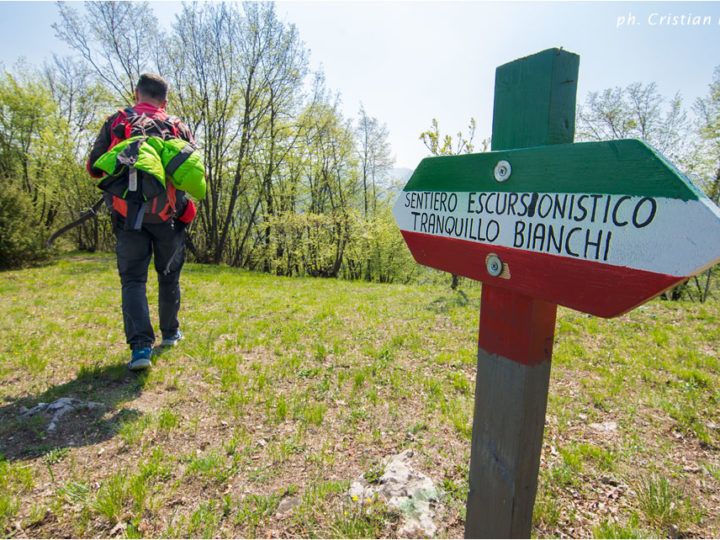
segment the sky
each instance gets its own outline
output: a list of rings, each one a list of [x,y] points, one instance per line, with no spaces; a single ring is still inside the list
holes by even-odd
[[[491,135],[495,69],[502,64],[549,48],[561,47],[580,56],[577,103],[583,104],[589,92],[640,82],[656,82],[661,95],[670,97],[679,92],[688,108],[698,97],[707,95],[715,66],[720,66],[720,2],[513,2],[401,0],[391,1],[285,1],[276,1],[276,12],[283,21],[294,24],[310,53],[311,69],[323,69],[328,88],[340,94],[345,117],[355,118],[362,104],[368,114],[386,125],[396,167],[413,169],[428,153],[419,138],[436,117],[442,133],[466,132],[470,117],[477,119],[476,142]],[[57,20],[57,6],[51,2],[0,2],[0,60],[10,71],[21,56],[24,64],[39,66],[54,53],[66,55],[71,53],[54,35],[51,24]],[[163,25],[169,28],[181,5],[177,2],[149,2]]]

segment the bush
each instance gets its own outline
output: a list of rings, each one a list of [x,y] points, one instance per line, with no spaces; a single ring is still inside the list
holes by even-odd
[[[42,240],[44,233],[34,216],[31,202],[25,194],[6,184],[0,191],[0,269],[17,268],[42,262],[48,258],[48,252],[43,245]]]

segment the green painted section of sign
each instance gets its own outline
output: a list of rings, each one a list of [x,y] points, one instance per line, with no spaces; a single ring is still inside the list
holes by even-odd
[[[582,193],[620,194],[633,196],[693,200],[704,198],[703,194],[665,158],[643,141],[629,139],[612,141],[552,145],[467,155],[431,157],[422,160],[403,191],[492,192]],[[503,182],[496,181],[493,170],[500,160],[509,161],[512,170],[509,179]]]
[[[576,91],[580,56],[561,49],[554,48],[502,65],[496,69],[492,140],[491,150],[532,147],[573,142],[575,122]]]

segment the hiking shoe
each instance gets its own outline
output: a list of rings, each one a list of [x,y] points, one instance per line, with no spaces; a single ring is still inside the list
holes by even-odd
[[[132,355],[131,360],[128,364],[128,369],[132,371],[137,371],[144,370],[148,368],[152,365],[151,361],[152,349],[148,347],[132,350]]]
[[[184,338],[183,333],[178,329],[174,335],[169,337],[164,337],[159,345],[162,347],[171,347],[177,345],[178,342]]]

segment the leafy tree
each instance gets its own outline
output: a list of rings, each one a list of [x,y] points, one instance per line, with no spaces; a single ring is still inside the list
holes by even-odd
[[[42,236],[36,234],[40,226],[36,219],[32,204],[27,194],[13,185],[6,185],[0,192],[0,269],[18,268],[30,264],[34,264],[47,259],[47,253],[42,243]]]
[[[60,209],[58,194],[62,187],[62,174],[72,157],[64,143],[68,135],[68,125],[57,113],[57,107],[46,85],[39,75],[30,71],[23,71],[16,75],[5,73],[0,76],[0,167],[5,185],[13,185],[19,190],[27,194],[35,212],[37,221],[45,227],[52,226]]]
[[[696,165],[696,172],[700,177],[702,185],[708,195],[716,204],[720,204],[720,66],[716,66],[713,80],[709,86],[708,94],[704,97],[698,99],[693,107],[698,117],[697,127],[700,140],[695,161]]]
[[[465,137],[462,132],[457,132],[455,142],[450,134],[442,135],[440,133],[438,121],[433,117],[430,130],[421,133],[420,138],[431,154],[436,156],[447,155],[451,155],[468,154],[474,152],[474,146],[473,141],[475,136],[476,126],[475,118],[471,118],[468,127],[468,133]],[[451,274],[451,289],[456,290],[459,284],[459,276],[455,274]],[[481,152],[487,151],[489,146],[489,139],[484,139],[481,143]]]
[[[363,198],[363,215],[356,218],[359,229],[352,236],[352,241],[346,256],[347,274],[353,279],[361,278],[383,282],[406,279],[413,271],[415,266],[391,214],[390,198],[386,190],[389,171],[394,162],[388,140],[389,134],[386,126],[377,119],[369,116],[361,104],[355,131],[356,143]]]
[[[699,142],[692,157],[693,169],[698,182],[708,195],[716,204],[720,204],[720,65],[715,68],[713,79],[709,86],[707,95],[697,100],[693,108],[697,116],[697,127],[699,138]],[[712,289],[711,284],[714,278],[720,275],[720,266],[716,266],[705,271],[701,276],[697,276],[693,279],[698,299],[703,302],[707,299]]]
[[[92,206],[101,195],[94,182],[89,178],[84,166],[87,153],[106,115],[111,109],[112,95],[101,83],[92,69],[84,61],[68,57],[53,56],[52,62],[46,62],[43,71],[44,79],[57,106],[57,113],[67,126],[62,143],[65,147],[68,155],[65,161],[56,165],[62,180],[62,188],[58,193],[64,220],[69,222],[79,217],[79,213]],[[102,247],[110,247],[112,235],[110,220],[104,214],[101,219],[96,218],[88,221],[66,233],[66,238],[74,237],[78,249],[94,251]]]
[[[450,134],[441,135],[437,119],[433,118],[430,129],[420,134],[420,139],[433,156],[448,155],[456,155],[473,153],[474,149],[473,141],[475,136],[476,128],[476,122],[474,118],[471,118],[468,125],[468,132],[465,136],[461,131],[457,133],[454,141]],[[485,139],[481,143],[481,152],[487,151],[489,144],[489,140]]]
[[[313,105],[306,113],[313,121],[312,129],[305,134],[306,167],[304,175],[304,189],[308,197],[307,202],[298,208],[306,221],[305,228],[306,247],[303,257],[305,270],[310,276],[325,277],[336,277],[339,273],[350,237],[351,212],[355,208],[359,192],[359,182],[352,126],[344,120],[338,110],[338,105],[325,102]]]
[[[384,283],[397,282],[408,282],[416,276],[418,268],[394,220],[390,198],[378,198],[375,215],[370,219],[366,219],[354,212],[350,223],[351,229],[351,239],[346,249],[343,276],[349,279],[362,279]]]

